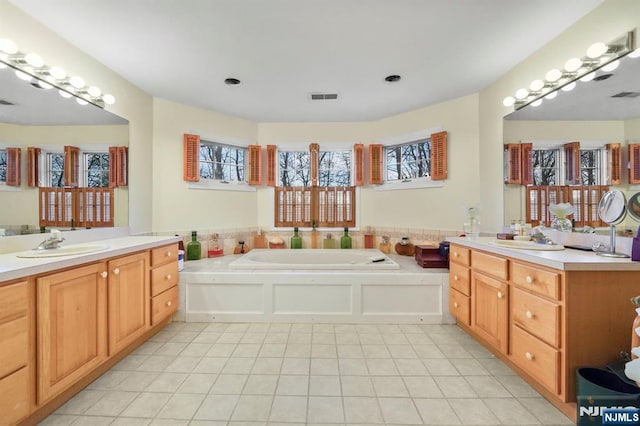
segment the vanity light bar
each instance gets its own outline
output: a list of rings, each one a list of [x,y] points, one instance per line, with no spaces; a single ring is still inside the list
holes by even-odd
[[[533,80],[528,89],[524,88],[518,89],[514,96],[508,96],[504,98],[503,105],[507,107],[514,106],[516,111],[528,105],[537,106],[541,104],[544,99],[553,99],[557,94],[558,90],[569,91],[575,87],[577,81],[587,82],[592,80],[595,76],[595,72],[602,68],[606,70],[617,67],[619,59],[625,56],[636,57],[637,53],[635,35],[634,31],[629,31],[624,35],[608,44],[599,42],[593,44],[587,49],[585,58],[569,58],[562,70],[554,69],[547,72],[544,80]]]
[[[69,77],[61,67],[49,67],[40,55],[33,53],[25,54],[19,51],[15,43],[7,38],[0,38],[0,69],[9,67],[15,70],[17,77],[30,83],[37,83],[40,88],[47,89],[56,88],[64,99],[76,96],[76,101],[81,105],[92,104],[101,108],[115,103],[115,97],[109,94],[103,94],[99,88],[87,85],[82,77],[76,76]]]

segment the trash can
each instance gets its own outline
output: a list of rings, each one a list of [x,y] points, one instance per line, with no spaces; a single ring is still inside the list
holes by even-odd
[[[577,369],[576,395],[577,397],[577,425],[582,426],[602,425],[602,409],[616,407],[617,408],[640,407],[640,388],[623,380],[615,373],[605,369],[590,367],[582,367]]]

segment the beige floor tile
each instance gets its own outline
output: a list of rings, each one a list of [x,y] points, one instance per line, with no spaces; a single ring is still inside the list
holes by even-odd
[[[234,351],[231,356],[234,357],[249,357],[253,358],[257,357],[261,349],[261,344],[253,343],[241,343],[236,346]]]
[[[239,395],[209,395],[204,399],[193,417],[196,420],[207,420],[226,421],[230,419],[239,399]]]
[[[278,343],[283,344],[288,342],[289,338],[289,333],[283,332],[269,332],[266,336],[264,342],[265,343]]]
[[[110,425],[114,421],[114,417],[102,416],[79,416],[73,423],[73,425],[84,426],[103,426]]]
[[[235,358],[231,357],[227,362],[222,370],[222,374],[246,374],[250,373],[253,366],[255,362],[256,358]]]
[[[318,332],[314,332],[312,336],[312,344],[328,344],[335,345],[336,343],[335,333]]]
[[[433,378],[431,377],[425,377],[420,376],[416,377],[403,377],[403,380],[411,397],[416,398],[444,398],[443,394]]]
[[[473,358],[472,354],[466,350],[465,346],[459,345],[442,344],[437,346],[441,351],[448,359],[461,358]]]
[[[274,397],[272,396],[246,395],[242,395],[239,400],[233,413],[231,418],[235,421],[264,421],[268,420],[271,407]]]
[[[42,426],[65,426],[70,425],[80,417],[76,415],[62,414],[52,414],[37,425]]]
[[[377,398],[381,408],[382,415],[386,423],[401,424],[421,424],[422,422],[421,418],[413,403],[412,399],[408,398]]]
[[[242,394],[249,395],[274,395],[278,381],[278,375],[249,375],[246,383],[242,392]]]
[[[285,352],[285,357],[295,357],[293,358],[310,357],[311,355],[311,343],[288,343]]]
[[[182,352],[187,345],[187,343],[183,342],[166,342],[154,353],[155,355],[168,356],[176,356]]]
[[[344,423],[344,413],[341,397],[321,396],[310,396],[308,402],[307,423]]]
[[[278,395],[274,398],[270,416],[271,425],[275,424],[272,422],[296,422],[305,423],[307,412],[307,397],[301,396],[290,396]]]
[[[193,373],[188,375],[188,376],[180,386],[176,392],[177,393],[182,393],[207,394],[210,390],[214,383],[217,378],[216,374]]]
[[[410,343],[409,342],[406,337],[402,333],[398,332],[394,332],[386,333],[386,332],[382,334],[383,340],[387,345],[407,345]]]
[[[289,336],[287,343],[292,344],[311,344],[312,342],[312,334],[310,333],[303,333],[293,332],[293,330]]]
[[[313,325],[312,324],[304,323],[295,323],[297,324],[292,324],[291,329],[291,333],[311,333],[313,329]]]
[[[283,357],[285,352],[286,347],[286,343],[264,343],[261,347],[258,356],[261,357]]]
[[[117,388],[120,383],[121,383],[129,376],[130,372],[124,371],[120,371],[111,369],[87,386],[88,389],[105,390],[112,390]]]
[[[217,342],[212,345],[210,349],[206,354],[206,356],[211,357],[227,357],[231,356],[237,345],[237,343],[225,343]]]
[[[260,357],[256,359],[251,371],[252,374],[279,374],[283,363],[283,358],[279,357],[275,358],[262,358]]]
[[[277,386],[276,393],[278,395],[301,396],[305,396],[309,394],[309,376],[293,375],[280,375]]]
[[[335,328],[334,324],[313,324],[312,330],[314,334],[317,333],[335,333]]]
[[[520,377],[515,375],[499,375],[494,377],[515,397],[538,397],[539,395],[535,389],[533,388]]]
[[[366,361],[363,359],[339,359],[339,366],[340,374],[345,375],[360,375],[358,376],[369,375]]]
[[[399,375],[398,371],[393,360],[391,359],[366,359],[367,366],[370,376],[382,376]]]
[[[144,355],[130,354],[115,365],[111,370],[133,371],[137,369],[148,357],[148,355]],[[161,347],[156,352],[160,352],[163,346],[171,343],[163,343]],[[176,353],[174,354],[169,354],[169,356],[174,356],[178,354]],[[183,345],[179,343],[178,345]]]
[[[186,394],[174,394],[157,416],[158,418],[183,420],[187,420],[192,418],[200,406],[206,395]]]
[[[263,343],[266,337],[266,332],[257,333],[247,332],[242,338],[239,343],[250,344],[259,344]]]
[[[357,328],[355,324],[334,324],[334,330],[336,334],[355,333],[357,333]]]
[[[117,385],[116,389],[124,391],[131,391],[140,392],[146,389],[161,373],[153,372],[145,372],[131,371],[133,372],[128,372],[128,376],[121,382]]]
[[[223,333],[218,339],[216,343],[225,344],[240,343],[241,340],[245,333],[241,332],[232,332],[226,331],[228,332]]]
[[[434,342],[425,334],[406,334],[406,336],[405,336],[409,342],[413,345],[427,345],[434,344]]]
[[[478,396],[468,382],[463,377],[457,376],[435,376],[434,379],[436,383],[446,398],[477,398]]]
[[[312,344],[311,358],[337,358],[337,350],[336,345],[332,344],[317,344]]]
[[[213,374],[221,372],[228,360],[228,358],[216,357],[203,357],[192,371],[192,373],[208,373]]]
[[[414,399],[414,402],[422,418],[423,424],[428,425],[436,425],[440,426],[451,425],[460,425],[461,423],[454,411],[446,399]]]
[[[138,371],[155,372],[160,372],[164,371],[167,366],[173,362],[175,358],[172,356],[167,356],[149,355],[147,359],[138,366],[136,370]]]
[[[138,393],[136,392],[109,391],[93,405],[84,412],[83,415],[100,416],[117,416],[137,397]]]
[[[512,396],[508,390],[493,376],[466,376],[465,379],[478,396],[482,398],[507,398]]]
[[[400,375],[405,376],[409,376],[430,375],[424,364],[421,360],[417,359],[395,359],[394,361],[397,369]]]
[[[306,357],[301,358],[285,358],[282,362],[281,374],[296,375],[309,375],[310,371],[310,358]]]
[[[369,345],[384,344],[384,341],[381,334],[377,333],[359,333],[359,337],[361,345]]]
[[[446,358],[444,354],[437,345],[433,344],[414,344],[413,346],[415,351],[421,359],[441,359]]]
[[[423,362],[429,372],[433,376],[458,376],[459,374],[458,370],[455,367],[449,360],[445,359],[429,358],[425,358]]]
[[[109,426],[145,426],[150,424],[152,420],[151,418],[139,418],[121,417],[117,417]]]
[[[353,396],[372,397],[376,395],[371,378],[367,376],[346,376],[342,375],[341,378],[342,393],[345,397],[349,396]]]
[[[336,375],[337,376],[319,376],[311,375],[309,379],[309,395],[318,396],[341,396],[341,390],[340,377]]]
[[[197,357],[179,356],[174,359],[174,361],[167,366],[164,371],[166,372],[185,373],[189,373],[193,371],[201,361],[202,357]]]
[[[575,424],[555,407],[545,399],[541,397],[537,397],[535,398],[519,398],[520,403],[533,413],[540,422],[545,425],[570,425]]]
[[[168,392],[172,393],[176,391],[188,376],[188,374],[184,373],[162,373],[157,376],[155,380],[149,384],[145,390],[148,392]]]
[[[461,375],[466,376],[490,375],[489,371],[485,368],[482,365],[478,360],[471,358],[455,358],[449,360],[455,367]]]
[[[458,417],[464,425],[497,425],[501,423],[492,412],[489,407],[485,405],[481,399],[466,399],[449,399],[448,401]]]
[[[365,358],[391,358],[391,355],[386,345],[382,344],[368,345],[370,344],[362,344],[362,348]]]
[[[344,411],[346,423],[353,424],[378,424],[383,423],[383,420],[377,398],[369,397],[344,397]]]
[[[372,381],[377,397],[408,397],[409,395],[407,390],[401,377],[397,376],[382,376],[378,377],[372,377]]]
[[[337,359],[312,358],[310,366],[310,375],[339,375],[338,364]]]
[[[362,350],[362,346],[359,344],[337,344],[337,356],[340,358],[364,358],[364,354]]]
[[[292,324],[282,323],[271,323],[267,333],[289,333],[291,329]]]
[[[210,390],[210,394],[234,394],[239,395],[242,391],[249,375],[232,375],[220,374],[217,378]]]
[[[158,393],[142,392],[127,407],[122,413],[121,415],[126,417],[154,418],[166,404],[173,394],[169,393]]]
[[[186,346],[180,354],[181,356],[185,356],[200,357],[205,356],[207,352],[211,349],[213,342],[209,343],[199,343],[194,341]]]
[[[496,417],[500,420],[501,424],[514,425],[533,425],[540,424],[539,420],[516,399],[512,398],[488,398],[483,400],[486,406],[488,406]]]
[[[343,333],[336,333],[336,342],[338,345],[345,344],[355,344],[359,345],[361,343],[360,340],[359,335],[355,332],[345,332]]]
[[[85,389],[76,395],[55,411],[56,414],[74,414],[78,415],[82,414],[99,401],[103,397],[106,395],[107,391],[103,390],[97,390]]]
[[[392,358],[401,359],[417,359],[418,355],[417,354],[411,345],[407,344],[389,344],[387,348]]]

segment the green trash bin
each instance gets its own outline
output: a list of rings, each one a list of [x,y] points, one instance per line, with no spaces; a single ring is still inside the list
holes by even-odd
[[[616,374],[606,369],[590,367],[582,367],[577,369],[576,397],[577,401],[577,426],[593,426],[602,424],[602,410],[605,408],[622,408],[633,407],[640,408],[640,388],[623,380]]]

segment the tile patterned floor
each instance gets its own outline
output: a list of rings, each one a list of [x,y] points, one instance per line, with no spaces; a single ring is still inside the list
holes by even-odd
[[[362,424],[433,425],[568,425],[574,424],[507,367],[456,326],[440,325],[271,324],[172,323],[43,421],[41,425],[290,425],[315,424],[348,425]]]

